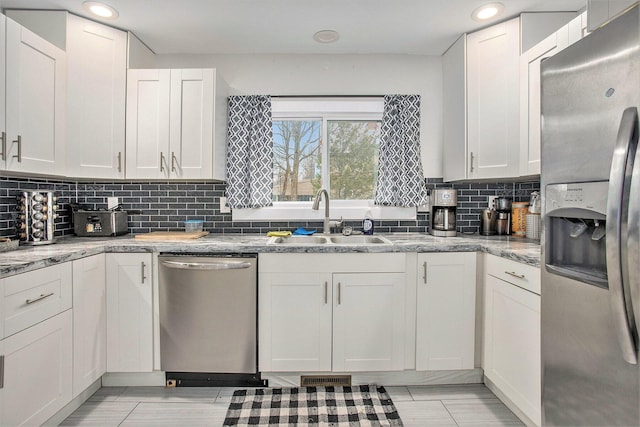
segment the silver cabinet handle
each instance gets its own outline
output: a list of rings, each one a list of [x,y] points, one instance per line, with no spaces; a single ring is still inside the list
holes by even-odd
[[[53,295],[54,295],[53,291],[52,293],[46,294],[42,294],[38,297],[33,299],[27,299],[25,302],[27,305],[40,301]]]
[[[326,305],[328,302],[328,283],[326,280],[324,283],[324,304]]]
[[[637,108],[629,107],[623,113],[620,123],[611,165],[607,206],[606,241],[606,262],[610,295],[610,303],[612,311],[614,327],[624,360],[630,364],[637,364],[637,356],[626,307],[625,294],[621,261],[622,257],[622,249],[620,240],[624,238],[622,234],[622,202],[624,198],[626,167],[632,147],[634,142],[634,132],[637,126],[638,116]]]
[[[470,152],[470,172],[473,172],[474,170],[473,161],[474,163],[474,153],[472,152]]]
[[[163,260],[162,265],[169,268],[182,269],[218,270],[243,269],[250,268],[252,264],[250,262],[238,261],[201,262],[183,262]]]
[[[4,363],[5,357],[4,355],[0,355],[0,388],[1,390],[4,386]]]
[[[177,160],[174,152],[171,152],[171,171],[174,172],[176,171],[176,167],[175,166],[176,160]]]
[[[160,171],[163,172],[164,170],[164,154],[161,150],[160,155]]]
[[[21,163],[22,159],[22,142],[21,137],[22,136],[18,135],[16,140],[13,141],[13,142],[18,144],[18,154],[13,156],[15,158],[17,158],[18,163]]]
[[[515,277],[519,279],[525,279],[526,276],[524,275],[520,275],[514,272],[505,271],[504,273],[513,277]]]
[[[337,304],[340,305],[341,303],[341,283],[339,281],[338,285],[338,287]]]
[[[147,277],[145,275],[145,270],[146,264],[143,262],[141,262],[141,283],[144,284],[144,282]]]
[[[427,284],[427,264],[426,260],[423,264],[423,280],[424,284]]]
[[[118,161],[118,172],[122,172],[122,152],[118,152],[118,157],[117,155]]]
[[[1,134],[0,138],[1,140],[1,147],[2,151],[0,154],[1,160],[4,161],[6,160],[6,132],[2,131]]]

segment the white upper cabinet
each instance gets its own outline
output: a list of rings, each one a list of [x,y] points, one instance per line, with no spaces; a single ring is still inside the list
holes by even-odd
[[[67,176],[93,178],[124,178],[126,64],[127,50],[127,33],[71,15],[67,13],[67,49],[68,77],[67,88],[68,92],[67,113]]]
[[[467,40],[467,83],[468,147],[468,178],[473,179],[514,177],[519,175],[519,55],[520,51],[519,38],[520,26],[517,18],[468,35]]]
[[[490,179],[511,178],[539,173],[534,170],[539,163],[535,149],[529,154],[529,147],[525,147],[527,159],[533,155],[532,165],[523,170],[521,166],[521,136],[523,132],[528,134],[528,129],[521,129],[521,89],[520,52],[528,47],[536,44],[574,17],[575,13],[560,12],[556,13],[528,13],[516,18],[461,37],[443,55],[443,90],[446,95],[443,100],[443,177],[445,181],[472,179]]]
[[[565,26],[522,54],[520,61],[520,100],[521,104],[520,113],[520,126],[521,130],[520,137],[520,175],[527,175],[540,174],[541,109],[540,86],[541,82],[540,73],[540,65],[542,60],[551,56],[568,46],[568,27]]]
[[[541,100],[540,96],[541,90],[540,67],[542,60],[554,55],[586,35],[586,14],[583,13],[523,53],[520,58],[520,176],[540,174],[541,121]]]
[[[631,6],[637,2],[637,0],[587,0],[588,26],[587,25],[588,31],[593,31],[602,25],[618,16],[625,11]]]
[[[6,169],[11,171],[53,175],[65,175],[65,113],[66,91],[66,57],[65,52],[12,20],[7,18],[6,33],[6,132],[7,144]]]
[[[138,69],[128,71],[127,94],[127,161],[126,178],[163,179],[224,179],[226,132],[226,85],[213,69]]]
[[[5,169],[8,145],[6,134],[6,108],[6,102],[5,83],[6,63],[6,44],[3,36],[0,40],[0,170]],[[0,35],[6,35],[6,17],[0,14]]]

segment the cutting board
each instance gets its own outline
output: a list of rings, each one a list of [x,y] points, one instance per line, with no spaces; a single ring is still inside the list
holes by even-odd
[[[149,240],[188,240],[197,239],[204,236],[208,235],[210,233],[207,231],[194,232],[174,231],[156,231],[143,234],[136,234],[134,239]]]

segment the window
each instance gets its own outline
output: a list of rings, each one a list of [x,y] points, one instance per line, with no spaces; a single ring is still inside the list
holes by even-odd
[[[361,219],[369,209],[377,219],[415,219],[416,208],[377,207],[373,203],[378,166],[380,127],[384,100],[377,98],[272,98],[274,152],[273,175],[273,207],[248,210],[233,210],[234,220],[318,220],[323,218],[323,210],[315,211],[311,210],[311,202],[319,189],[324,188],[330,193],[331,218]]]

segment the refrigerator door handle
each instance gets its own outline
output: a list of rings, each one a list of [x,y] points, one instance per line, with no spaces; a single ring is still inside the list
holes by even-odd
[[[637,108],[631,107],[626,109],[623,113],[619,128],[611,166],[607,207],[606,238],[606,255],[610,300],[614,325],[624,360],[631,364],[637,364],[637,354],[626,311],[621,260],[621,237],[622,204],[625,175],[625,170],[636,123],[638,119]]]
[[[636,327],[636,331],[640,334],[640,150],[636,149],[631,182],[629,193],[629,203],[627,231],[628,231],[627,244],[627,248],[628,273],[631,297]],[[638,117],[636,114],[636,138],[638,138]]]

